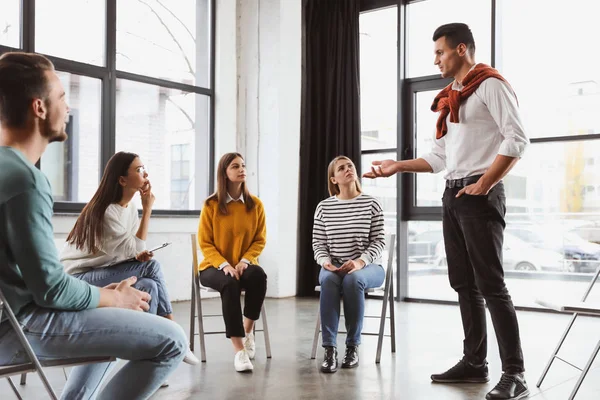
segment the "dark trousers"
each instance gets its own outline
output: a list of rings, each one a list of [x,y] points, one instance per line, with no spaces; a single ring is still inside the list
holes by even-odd
[[[245,289],[245,302],[243,315],[248,318],[255,321],[259,319],[266,292],[267,284],[267,277],[263,269],[257,265],[249,265],[238,280],[213,267],[210,267],[200,272],[200,280],[202,285],[206,286],[218,291],[221,295],[222,307],[222,311],[225,324],[227,337],[245,337],[245,332],[243,325],[241,303],[240,304],[241,290]]]
[[[458,293],[460,309],[465,337],[464,342],[464,355],[467,361],[475,365],[485,363],[487,354],[487,336],[484,298],[490,313],[498,342],[503,371],[511,373],[524,372],[524,364],[516,313],[511,298],[505,285],[502,256],[506,209],[505,204],[506,200],[503,183],[498,183],[486,196],[462,195],[459,199],[455,197],[460,188],[446,188],[443,199],[443,233],[447,258],[449,280],[452,288]]]

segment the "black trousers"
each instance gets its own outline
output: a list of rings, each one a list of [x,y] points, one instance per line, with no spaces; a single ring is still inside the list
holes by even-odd
[[[241,303],[240,304],[241,290],[245,289],[245,302],[243,315],[248,318],[255,321],[259,319],[266,292],[267,284],[267,277],[264,271],[260,266],[251,264],[243,273],[239,280],[237,280],[214,267],[210,267],[200,272],[200,280],[203,285],[216,290],[221,294],[222,307],[222,311],[225,324],[227,337],[245,337],[245,332],[243,325]]]
[[[524,372],[524,364],[517,318],[513,303],[505,285],[502,257],[506,207],[506,200],[503,183],[499,182],[487,195],[481,196],[462,195],[459,199],[455,197],[460,188],[446,188],[443,198],[443,233],[447,258],[450,285],[458,294],[464,333],[464,355],[467,361],[473,364],[481,364],[486,361],[487,351],[487,334],[484,298],[490,313],[498,342],[503,371],[511,373]]]

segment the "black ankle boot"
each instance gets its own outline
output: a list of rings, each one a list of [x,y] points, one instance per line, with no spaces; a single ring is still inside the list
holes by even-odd
[[[346,350],[345,355],[342,362],[342,368],[354,368],[358,366],[359,365],[358,346],[354,346],[350,345],[345,348],[347,349]]]
[[[325,351],[324,360],[321,366],[321,371],[325,373],[332,373],[336,372],[338,368],[337,351],[336,347],[330,346],[326,346]]]

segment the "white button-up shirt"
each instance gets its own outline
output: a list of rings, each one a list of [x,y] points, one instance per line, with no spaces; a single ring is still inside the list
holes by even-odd
[[[434,174],[446,169],[445,179],[458,179],[485,173],[499,154],[510,157],[521,157],[529,141],[524,131],[516,97],[509,85],[497,78],[488,78],[481,83],[474,93],[461,103],[459,111],[459,123],[451,123],[449,114],[446,121],[448,129],[447,134],[439,140],[434,138],[431,152],[421,157],[432,167]],[[462,91],[463,86],[455,80],[451,89]]]
[[[227,197],[226,202],[227,204],[233,201],[240,201],[245,204],[244,198],[242,193],[238,199],[233,199],[231,195],[228,193],[227,192]]]

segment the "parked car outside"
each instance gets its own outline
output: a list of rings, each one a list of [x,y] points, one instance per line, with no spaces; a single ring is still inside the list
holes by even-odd
[[[561,253],[554,251],[535,247],[513,235],[505,232],[503,250],[503,266],[505,270],[530,271],[541,271],[545,270],[564,271],[568,271],[573,269],[572,262],[565,259]],[[436,247],[436,264],[441,267],[447,267],[447,262],[443,239]]]

